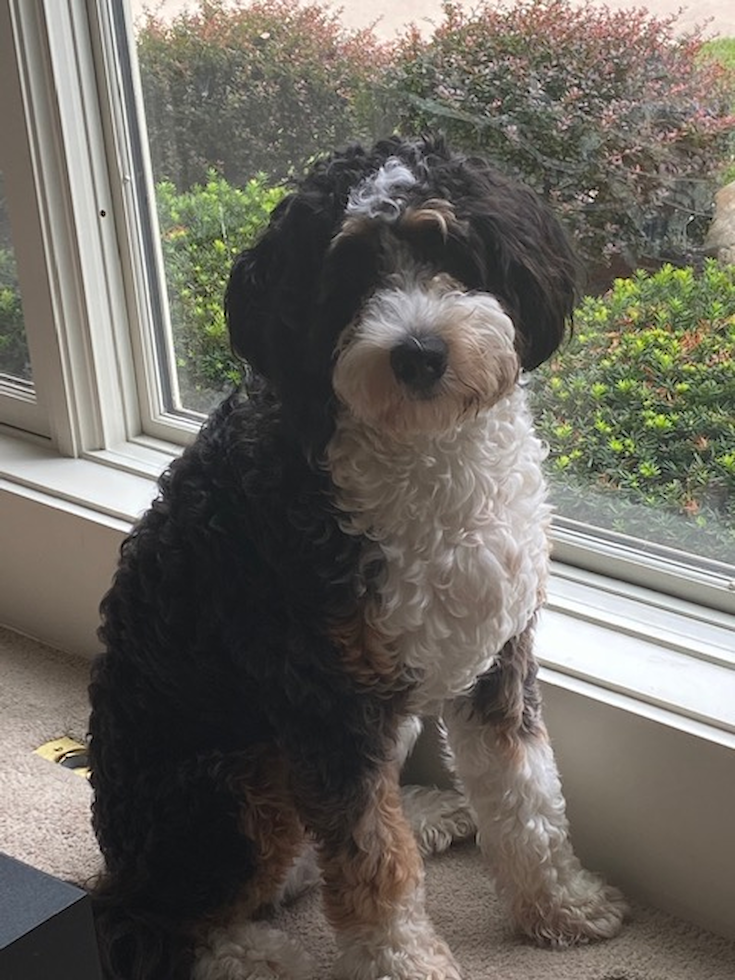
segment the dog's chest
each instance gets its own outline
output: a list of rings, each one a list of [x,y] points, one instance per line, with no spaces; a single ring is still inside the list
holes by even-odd
[[[383,635],[402,663],[422,679],[416,693],[415,710],[424,710],[470,689],[477,677],[489,668],[502,645],[525,628],[543,597],[548,560],[547,529],[549,512],[541,470],[542,448],[533,433],[521,392],[444,438],[418,436],[411,446],[388,446],[348,421],[339,426],[328,455],[340,506],[345,512],[344,530],[366,537],[365,562],[380,561],[377,593],[369,597],[365,614],[371,625]]]

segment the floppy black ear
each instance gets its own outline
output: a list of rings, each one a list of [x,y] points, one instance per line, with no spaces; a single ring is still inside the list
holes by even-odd
[[[281,401],[284,417],[298,434],[307,452],[314,454],[314,446],[323,444],[329,423],[331,344],[325,352],[317,342],[313,324],[321,320],[320,292],[323,263],[334,232],[336,206],[331,199],[316,191],[302,189],[284,199],[274,210],[267,230],[256,245],[240,254],[233,265],[225,296],[225,310],[232,350],[273,385]]]
[[[569,326],[578,294],[578,263],[566,233],[554,215],[536,195],[527,190],[514,234],[504,241],[507,285],[512,316],[516,328],[518,351],[524,370],[532,370],[548,359],[559,347]]]
[[[531,189],[504,176],[482,161],[469,160],[463,169],[473,188],[466,215],[470,222],[472,245],[481,274],[483,287],[501,299],[514,322],[519,358],[524,369],[531,370],[549,358],[562,342],[577,299],[578,264],[569,240],[559,221],[541,199]]]
[[[232,267],[225,295],[225,313],[232,351],[240,358],[246,361],[260,373],[267,376],[264,323],[267,317],[267,288],[264,282],[265,263],[262,244],[244,251],[238,255]]]
[[[275,229],[282,221],[290,205],[293,195],[283,200],[273,211],[268,229],[256,244],[238,255],[232,267],[225,295],[224,305],[231,346],[234,353],[265,377],[272,378],[274,367],[272,360],[274,352],[273,345],[274,291],[277,287],[277,250]]]

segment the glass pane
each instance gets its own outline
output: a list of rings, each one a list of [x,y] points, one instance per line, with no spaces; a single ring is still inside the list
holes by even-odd
[[[229,354],[222,308],[223,293],[232,258],[255,238],[283,193],[282,183],[315,155],[355,139],[367,140],[398,128],[406,134],[441,129],[459,151],[485,154],[501,169],[531,185],[566,223],[585,272],[573,340],[529,378],[529,387],[540,433],[550,446],[548,473],[560,516],[735,564],[735,293],[735,244],[716,255],[711,232],[715,194],[735,178],[735,15],[718,4],[704,33],[669,0],[580,4],[567,0],[534,0],[474,6],[416,0],[404,5],[354,0],[329,6],[287,0],[159,2],[151,13],[135,1],[136,39],[154,173],[182,406],[206,411],[242,370]],[[705,39],[719,30],[723,38],[714,44]]]
[[[24,324],[20,292],[17,275],[15,256],[6,204],[2,171],[0,171],[0,375],[4,374],[23,381],[30,381],[32,376]]]
[[[586,296],[575,313],[575,334],[570,344],[551,362],[543,366],[531,383],[538,430],[551,446],[547,470],[558,511],[564,516],[735,565],[735,267],[707,258],[701,270],[665,265],[654,273],[638,272],[618,281],[602,296]]]

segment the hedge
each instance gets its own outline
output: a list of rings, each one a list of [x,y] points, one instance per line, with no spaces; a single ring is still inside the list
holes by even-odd
[[[676,17],[660,19],[640,10],[613,11],[602,5],[561,0],[519,0],[511,5],[481,4],[470,12],[453,2],[445,2],[443,19],[427,41],[414,29],[402,39],[389,76],[401,108],[401,124],[410,130],[441,126],[455,145],[473,152],[484,152],[544,196],[565,219],[589,268],[603,267],[612,256],[620,255],[629,266],[668,259],[683,264],[699,257],[712,212],[713,197],[733,151],[735,73],[715,57],[702,57],[703,33],[699,30],[680,38],[674,32]]]
[[[665,265],[655,276],[641,270],[628,279],[620,279],[606,296],[585,298],[576,311],[573,341],[554,359],[538,371],[531,386],[538,430],[550,445],[549,472],[573,511],[576,506],[568,488],[581,485],[589,502],[591,490],[607,496],[616,508],[621,500],[654,508],[662,517],[659,529],[665,543],[680,545],[684,526],[707,532],[708,551],[729,562],[735,558],[735,268],[708,259],[702,271]],[[655,513],[649,509],[645,536],[650,536]],[[663,531],[670,524],[673,536]],[[678,518],[667,523],[666,514]],[[629,520],[621,523],[630,531]]]
[[[389,47],[380,43],[371,31],[346,31],[336,14],[323,4],[283,0],[256,0],[247,4],[213,0],[202,0],[191,10],[182,12],[168,22],[148,11],[137,30],[137,48],[155,178],[171,181],[181,191],[206,180],[211,167],[232,183],[243,185],[257,174],[266,171],[281,179],[300,169],[312,155],[356,138],[371,139],[374,132],[391,126],[384,116],[378,89],[389,55]]]

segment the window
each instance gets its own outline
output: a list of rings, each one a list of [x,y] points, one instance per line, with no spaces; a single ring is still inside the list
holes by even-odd
[[[18,204],[18,214],[23,211],[23,193],[18,186],[20,173],[23,167],[22,146],[13,145],[12,141],[3,140],[0,149],[0,407],[1,417],[6,423],[39,432],[45,431],[44,418],[36,397],[26,324],[26,317],[19,284],[18,255],[23,243],[17,244],[11,221],[10,197]],[[4,10],[0,22],[0,112],[4,119],[17,118],[19,95],[18,78],[13,70],[15,61],[12,49],[7,51],[12,35],[6,29]]]
[[[32,373],[18,280],[17,266],[5,196],[3,176],[0,172],[0,374],[3,375],[6,383],[13,383],[32,389]]]
[[[575,233],[591,275],[572,346],[529,382],[542,434],[550,441],[549,475],[558,509],[556,559],[724,610],[735,609],[735,360],[735,283],[732,270],[710,264],[700,273],[717,168],[732,163],[734,85],[723,67],[676,40],[676,30],[648,17],[576,7],[565,0],[540,0],[469,14],[449,6],[415,31],[388,16],[370,33],[371,10],[348,11],[343,22],[327,8],[284,0],[260,0],[247,6],[213,2],[193,7],[165,1],[148,14],[140,2],[2,0],[3,111],[26,116],[25,144],[1,147],[0,228],[0,410],[5,423],[46,436],[59,452],[154,472],[168,445],[192,438],[201,417],[236,379],[240,368],[228,354],[220,299],[231,260],[261,229],[287,178],[310,156],[356,136],[367,140],[389,129],[440,125],[459,146],[485,151],[548,197]],[[7,210],[33,216],[20,241],[10,231]],[[604,292],[617,272],[625,280],[612,295]],[[526,31],[537,42],[518,46]]]

